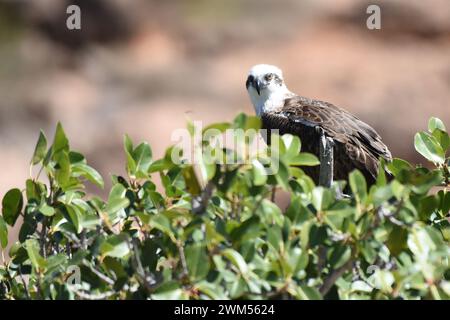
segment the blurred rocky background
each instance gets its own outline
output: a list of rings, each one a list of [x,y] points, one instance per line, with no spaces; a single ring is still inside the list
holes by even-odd
[[[291,90],[303,95],[328,101],[345,108],[373,126],[382,136],[394,155],[415,162],[423,161],[413,150],[413,134],[424,128],[430,115],[440,117],[450,128],[450,2],[446,0],[388,0],[382,1],[342,0],[276,0],[180,0],[176,1],[112,0],[0,0],[0,169],[0,198],[11,187],[22,186],[29,173],[29,163],[40,128],[51,138],[57,121],[62,121],[73,147],[86,155],[89,163],[100,171],[107,182],[110,173],[124,174],[123,134],[127,133],[136,141],[148,140],[157,159],[169,144],[172,130],[185,126],[186,116],[207,123],[230,120],[240,111],[253,113],[244,84],[249,67],[258,63],[270,63],[281,67]],[[67,30],[66,25],[66,7],[75,3],[81,7],[81,30]],[[368,30],[366,26],[368,4],[378,4],[381,8],[381,30]]]

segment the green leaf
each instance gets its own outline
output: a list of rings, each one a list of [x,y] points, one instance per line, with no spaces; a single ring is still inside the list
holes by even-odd
[[[416,226],[416,227],[412,229],[408,236],[407,244],[409,248],[417,258],[421,261],[426,261],[431,253],[435,251],[440,244],[439,237],[434,234],[437,232],[430,227],[421,227]]]
[[[2,213],[4,221],[10,226],[14,226],[15,223],[22,209],[23,203],[23,199],[20,189],[15,188],[8,191],[3,198],[2,203]]]
[[[287,161],[288,162],[295,157],[299,156],[300,151],[301,147],[301,143],[299,138],[290,134],[285,134],[282,136],[282,140],[286,148],[286,152],[284,153],[284,157]]]
[[[206,250],[205,246],[197,243],[197,244],[188,245],[185,249],[186,262],[188,267],[189,275],[193,281],[197,281],[205,278],[209,271],[210,265],[209,259]]]
[[[246,275],[249,271],[248,266],[241,254],[233,249],[229,248],[222,251],[223,256],[230,260],[230,261],[234,266],[238,268],[238,269],[242,275]]]
[[[206,281],[201,281],[195,285],[196,289],[198,290],[210,298],[214,300],[227,300],[227,296],[224,292],[223,288],[220,287]]]
[[[39,254],[40,248],[38,241],[34,239],[28,239],[30,240],[26,240],[25,245],[26,250],[28,254],[28,256],[34,268],[38,270],[44,269],[46,266],[46,262],[44,258]]]
[[[319,211],[325,210],[329,207],[333,200],[333,195],[331,191],[321,186],[314,188],[312,192],[312,198],[311,200],[314,207]]]
[[[72,171],[75,176],[79,175],[83,176],[93,183],[102,188],[104,187],[104,183],[103,179],[99,173],[98,171],[84,163],[77,163],[72,165]]]
[[[71,164],[76,164],[81,163],[85,164],[87,163],[85,158],[81,153],[74,151],[70,151],[69,154],[69,159]]]
[[[150,225],[153,227],[161,231],[167,235],[174,241],[175,237],[173,232],[171,228],[169,219],[165,216],[161,214],[159,214],[151,218]]]
[[[117,235],[112,235],[107,238],[100,246],[100,250],[103,256],[107,256],[119,258],[122,258],[127,255],[130,251],[128,240],[128,236],[125,234],[121,234]]]
[[[362,174],[359,170],[355,170],[349,174],[349,184],[357,202],[361,203],[365,203],[367,196],[367,185],[364,177]]]
[[[386,170],[386,161],[384,158],[380,158],[380,162],[378,167],[378,171],[376,181],[376,186],[378,187],[382,187],[386,185],[387,184],[386,173],[385,168]]]
[[[314,225],[314,222],[311,220],[309,220],[304,223],[303,224],[301,228],[300,239],[301,248],[304,250],[306,250],[310,244],[310,238],[311,230]]]
[[[195,171],[193,167],[194,166],[188,165],[190,166],[184,167],[182,172],[185,182],[187,190],[189,193],[195,196],[199,195],[201,192],[201,187],[196,175]]]
[[[238,129],[249,130],[251,129],[256,130],[260,129],[261,125],[261,121],[259,117],[255,116],[249,116],[243,113],[240,113],[233,121],[233,128]]]
[[[67,211],[68,217],[69,222],[72,224],[75,229],[78,235],[82,230],[81,222],[82,218],[82,215],[77,207],[72,205],[66,205],[65,207]]]
[[[384,292],[388,293],[392,292],[392,285],[394,284],[395,280],[395,279],[392,273],[386,270],[376,269],[375,273],[370,277],[369,276],[369,281],[375,288],[379,289]]]
[[[344,265],[346,262],[350,260],[351,256],[351,249],[349,246],[343,245],[337,245],[331,249],[331,251],[329,259],[330,265],[331,265],[333,269],[337,269]]]
[[[276,175],[275,176],[278,183],[284,190],[289,190],[289,170],[285,163],[279,159],[278,166],[278,171],[276,171]]]
[[[439,129],[435,129],[432,134],[432,135],[438,142],[444,151],[445,152],[447,151],[450,146],[450,137],[448,133]]]
[[[297,287],[297,295],[298,299],[305,300],[322,300],[322,297],[318,290],[313,287],[308,286],[304,285],[301,285]]]
[[[27,179],[26,182],[26,196],[29,202],[31,199],[39,200],[44,196],[45,198],[46,194],[46,186],[42,183],[38,181],[34,181],[31,179]]]
[[[260,233],[259,217],[255,215],[247,219],[241,223],[235,228],[233,230],[230,235],[231,240],[235,243],[243,243],[247,241],[251,241],[255,239]],[[213,230],[207,230],[207,237],[208,233],[212,234],[216,237],[218,241],[222,241],[225,239],[219,234],[211,227],[212,223],[207,225]]]
[[[256,186],[260,186],[265,184],[267,180],[267,174],[265,169],[261,162],[256,159],[253,159],[252,163],[252,167],[253,183]]]
[[[276,252],[280,251],[283,245],[282,232],[280,227],[276,225],[273,226],[267,230],[267,243],[271,245]]]
[[[126,189],[122,184],[118,183],[113,186],[110,193],[108,198],[108,202],[106,207],[106,211],[110,214],[112,214],[122,209],[125,209],[129,204],[129,199],[125,196],[126,192]]]
[[[67,185],[69,181],[70,175],[70,162],[68,154],[66,151],[61,151],[57,153],[56,153],[54,157],[58,165],[55,172],[55,179],[59,185],[63,187]]]
[[[247,117],[244,130],[259,130],[261,127],[261,120],[259,117],[255,116],[247,116]]]
[[[61,124],[61,123],[58,122],[55,133],[54,140],[52,148],[52,154],[55,155],[61,152],[62,151],[69,152],[69,143],[65,133]]]
[[[158,244],[152,239],[146,239],[143,243],[141,253],[141,257],[143,266],[149,268],[150,272],[155,272],[157,266],[158,260],[158,256],[157,251],[158,253],[159,248]]]
[[[450,193],[449,191],[445,192],[441,190],[439,193],[440,199],[441,199],[440,208],[443,214],[448,214],[446,213],[450,212]]]
[[[150,174],[156,172],[160,172],[162,171],[171,169],[174,165],[171,160],[165,159],[159,159],[151,163],[148,172]],[[171,148],[171,150],[174,150],[174,148]]]
[[[384,202],[389,200],[393,195],[393,191],[391,185],[384,185],[386,186],[382,186],[375,188],[372,187],[371,190],[372,201],[375,206],[379,206],[380,205]]]
[[[188,299],[188,295],[178,286],[180,286],[177,282],[173,281],[169,281],[164,283],[156,289],[154,294],[150,295],[153,300],[183,300]]]
[[[424,132],[420,132],[415,135],[414,145],[417,152],[418,152],[427,159],[432,162],[439,164],[443,164],[445,161],[445,153],[441,146],[435,138]]]
[[[332,207],[332,208],[324,212],[325,213],[324,218],[324,220],[328,223],[331,228],[335,229],[335,231],[340,231],[344,232],[347,231],[342,228],[346,226],[346,224],[343,225],[345,219],[351,216],[355,213],[355,208],[343,205],[342,206],[342,203]]]
[[[116,198],[109,200],[107,205],[106,210],[109,214],[113,214],[119,211],[120,210],[124,209],[129,206],[129,199],[125,198]]]
[[[151,164],[152,160],[152,152],[150,146],[145,142],[140,144],[136,147],[136,149],[132,152],[132,156],[133,158],[135,163],[136,169],[135,168],[137,178],[146,178],[147,176],[147,172]]]
[[[33,215],[27,214],[29,215],[26,215],[20,228],[19,234],[18,236],[20,243],[22,243],[26,241],[30,236],[34,234],[37,228],[37,223]]]
[[[293,157],[289,162],[289,164],[293,166],[316,166],[320,164],[320,162],[318,158],[314,155],[310,153],[303,152]]]
[[[43,160],[45,156],[46,152],[47,144],[47,140],[45,135],[41,129],[39,136],[34,152],[31,162],[32,165],[35,165]]]
[[[281,210],[276,204],[271,201],[267,199],[263,199],[261,203],[261,208],[267,223],[275,223],[280,226],[283,224],[283,220],[284,216],[282,214]]]
[[[64,271],[65,267],[66,269],[67,257],[63,254],[58,254],[50,256],[49,256],[47,260],[47,265],[46,265],[48,273],[49,272],[50,272],[58,270]]]
[[[389,235],[388,240],[386,244],[389,249],[390,253],[394,256],[398,256],[403,250],[407,248],[407,241],[408,233],[406,229],[395,225]]]
[[[201,149],[199,148],[195,148],[197,163],[202,181],[209,181],[214,176],[215,172],[216,166],[214,162],[214,159],[212,159],[211,155],[205,154],[203,154]]]
[[[5,249],[8,243],[8,229],[6,223],[2,217],[0,215],[0,244],[3,249]]]
[[[207,132],[210,137],[215,135],[216,134],[211,134],[215,132],[221,133],[225,133],[224,132],[232,126],[228,123],[224,122],[225,123],[217,123],[207,126],[203,129],[203,134],[204,136]]]
[[[52,207],[48,205],[44,202],[39,208],[39,212],[46,216],[53,216],[55,213],[55,209]]]
[[[134,149],[132,141],[130,137],[126,134],[124,136],[124,147],[125,151],[131,154],[133,153],[133,149]]]
[[[125,134],[124,139],[124,149],[126,154],[127,160],[127,171],[130,176],[134,177],[136,173],[136,163],[133,157],[133,144],[129,136]]]
[[[309,260],[308,252],[298,247],[295,247],[290,250],[288,258],[293,273],[297,273],[298,271],[303,270],[307,267]]]
[[[234,118],[233,123],[233,127],[236,128],[244,128],[247,116],[247,115],[243,113],[240,113]]]
[[[187,120],[187,129],[191,137],[195,137],[194,136],[197,130],[195,123],[189,118],[185,119]]]
[[[406,170],[411,170],[412,168],[411,164],[410,164],[406,161],[398,158],[394,158],[391,162],[387,164],[388,169],[397,177],[400,173],[401,171]]]
[[[429,120],[428,125],[428,129],[430,132],[431,134],[435,129],[439,129],[443,131],[446,131],[445,125],[444,124],[440,119],[435,117],[431,117]]]
[[[357,280],[351,283],[351,290],[354,291],[360,291],[367,292],[369,293],[373,291],[373,289],[370,285],[365,282],[361,280]]]

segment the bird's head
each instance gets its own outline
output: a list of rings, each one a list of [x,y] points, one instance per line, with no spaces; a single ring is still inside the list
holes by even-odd
[[[253,104],[259,113],[267,101],[281,99],[288,91],[286,86],[284,83],[282,71],[276,66],[264,64],[259,64],[251,67],[246,83],[246,87]]]

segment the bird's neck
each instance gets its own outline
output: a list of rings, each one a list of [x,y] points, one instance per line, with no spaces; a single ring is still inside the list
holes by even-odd
[[[261,95],[253,94],[250,95],[255,111],[258,116],[268,112],[275,111],[283,107],[285,99],[295,94],[291,93],[285,85],[278,90],[271,92],[264,90],[261,93]]]

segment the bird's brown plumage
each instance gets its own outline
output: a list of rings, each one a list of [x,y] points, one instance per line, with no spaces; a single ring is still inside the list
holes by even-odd
[[[364,175],[369,185],[375,183],[379,165],[379,159],[383,158],[390,162],[392,158],[390,152],[374,129],[345,110],[326,102],[314,100],[299,96],[294,96],[287,99],[282,107],[272,111],[262,113],[261,117],[264,129],[278,129],[280,134],[288,133],[299,136],[302,142],[302,151],[312,153],[319,157],[320,128],[326,135],[334,140],[334,180],[347,180],[350,172],[355,169],[359,169]],[[305,172],[317,183],[320,167],[304,167]]]

